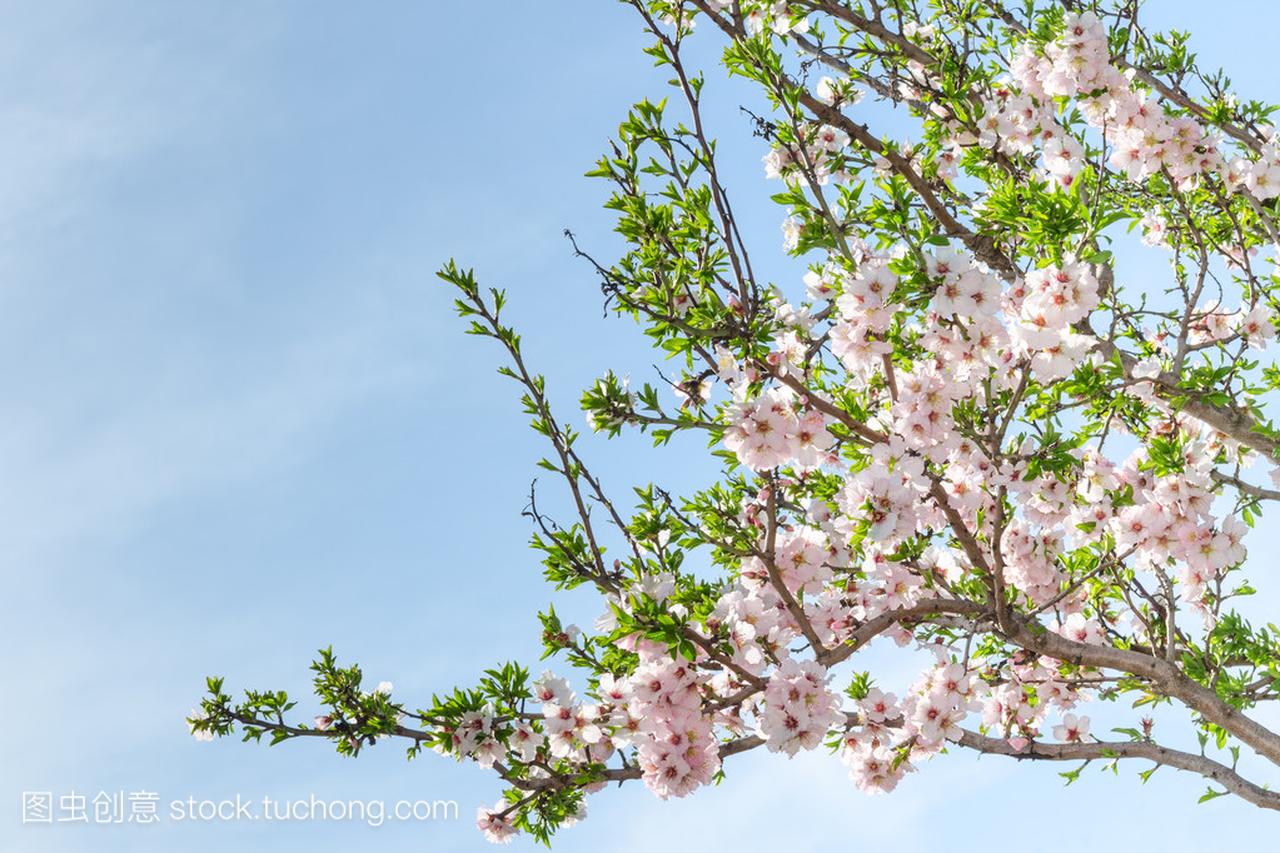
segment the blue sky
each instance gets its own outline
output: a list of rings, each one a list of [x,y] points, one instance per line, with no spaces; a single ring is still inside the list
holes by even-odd
[[[470,680],[482,668],[509,658],[537,661],[535,609],[550,601],[519,514],[542,452],[488,343],[465,337],[433,272],[450,255],[509,292],[531,363],[547,374],[553,401],[577,424],[577,392],[607,367],[649,378],[655,358],[623,320],[601,320],[599,291],[560,233],[567,226],[604,259],[616,250],[600,184],[582,178],[632,100],[665,93],[631,12],[612,3],[505,4],[500,22],[439,2],[380,3],[374,13],[339,3],[51,2],[6,5],[0,49],[0,267],[0,556],[3,647],[0,846],[17,851],[279,849],[473,850],[484,846],[471,824],[475,806],[497,797],[496,777],[431,755],[408,764],[398,747],[383,746],[352,762],[313,742],[267,748],[193,741],[181,723],[211,673],[235,686],[286,688],[309,710],[307,661],[326,644],[410,701]],[[1093,773],[1064,790],[1054,768],[952,754],[925,765],[891,797],[864,797],[833,758],[739,756],[722,787],[664,805],[637,784],[592,798],[590,820],[560,836],[558,850],[636,850],[706,839],[714,849],[889,844],[900,850],[990,850],[1011,827],[1035,850],[1076,850],[1079,841],[1043,833],[1066,814],[1099,821],[1093,845],[1191,851],[1244,846],[1275,828],[1263,814],[1226,798],[1196,809],[1201,781],[1162,771],[1146,786]],[[20,826],[19,792],[148,791],[172,798],[457,799],[463,819],[438,824],[220,823],[135,827]],[[1148,20],[1188,28],[1209,65],[1226,64],[1244,94],[1271,95],[1271,39],[1280,11],[1260,2],[1158,2]],[[794,285],[758,159],[764,152],[736,107],[752,96],[713,73],[707,98],[758,273]],[[695,440],[655,454],[644,440],[586,440],[585,450],[615,494],[649,479],[686,491],[713,475]],[[1262,530],[1250,542],[1264,587],[1280,539]],[[557,608],[586,623],[599,609],[587,596],[561,596]],[[912,671],[898,666],[885,681],[900,690]],[[1275,594],[1251,605],[1274,614]]]

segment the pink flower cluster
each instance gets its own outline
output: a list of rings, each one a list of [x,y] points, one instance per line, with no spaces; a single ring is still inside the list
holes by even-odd
[[[452,733],[451,740],[453,748],[459,758],[470,757],[484,767],[491,767],[493,763],[505,753],[505,749],[494,733],[494,710],[490,705],[481,710],[465,712],[461,717],[458,725]]]
[[[500,801],[491,808],[481,806],[477,811],[476,827],[483,833],[486,840],[492,843],[509,844],[517,833],[516,827],[510,822],[509,815],[504,815],[504,811],[509,808],[511,804],[504,801]]]
[[[1048,658],[1024,657],[1016,659],[1002,671],[1004,677],[981,697],[983,725],[1007,736],[1011,744],[1020,749],[1039,735],[1041,726],[1052,712],[1073,710],[1079,700],[1079,687],[1059,677],[1058,663]],[[1081,739],[1088,733],[1088,719],[1067,715],[1071,720],[1064,719],[1064,724]]]
[[[833,546],[824,531],[808,526],[802,526],[780,531],[775,542],[774,562],[785,585],[793,595],[803,590],[810,595],[817,595],[831,577],[833,565],[846,565],[848,560],[846,548]],[[740,576],[748,586],[759,586],[769,583],[769,573],[765,562],[757,557],[748,557],[741,565]]]
[[[1008,85],[997,88],[992,99],[986,103],[984,117],[979,121],[976,142],[983,147],[997,150],[1007,155],[1033,155],[1039,143],[1042,152],[1041,163],[1044,177],[1059,186],[1070,189],[1084,165],[1084,149],[1080,142],[1068,133],[1056,120],[1051,102],[1042,96],[1037,102],[1032,96],[1036,89],[1027,90],[1028,84],[1024,81],[1022,93],[1014,92]],[[1013,67],[1015,77],[1035,58],[1029,51],[1023,51]],[[966,133],[959,135],[959,143],[972,142],[971,136]]]
[[[1230,162],[1226,171],[1226,178],[1229,184],[1236,188],[1246,190],[1260,201],[1265,201],[1280,195],[1280,142],[1276,138],[1274,128],[1269,126],[1263,129],[1267,139],[1256,159],[1251,159],[1243,156],[1235,158]]]
[[[931,514],[922,499],[925,493],[923,460],[909,450],[906,439],[900,435],[894,435],[887,442],[875,444],[870,451],[871,461],[869,465],[846,479],[844,489],[836,496],[839,509],[852,518],[865,518],[869,523],[868,538],[883,548],[891,549],[929,523]]]
[[[1047,603],[1057,594],[1062,577],[1062,573],[1057,566],[1057,558],[1062,549],[1062,536],[1054,529],[1033,530],[1032,526],[1019,519],[1014,519],[1007,526],[1001,539],[1001,553],[1004,559],[1006,580],[1027,595],[1031,602],[1037,606]]]
[[[979,707],[975,682],[962,664],[948,661],[940,656],[937,664],[924,672],[900,704],[894,695],[872,688],[860,702],[860,725],[846,731],[841,748],[841,756],[857,786],[867,793],[890,792],[906,773],[914,769],[909,760],[914,757],[924,758],[940,751],[948,740],[958,740],[962,733],[959,723]]]
[[[799,175],[810,175],[821,186],[833,180],[846,182],[851,176],[839,159],[851,141],[845,132],[831,125],[822,124],[807,127],[807,138],[802,146],[795,143],[780,143],[763,157],[766,179],[787,179]]]
[[[721,765],[713,718],[704,715],[700,685],[705,678],[688,661],[674,660],[664,654],[643,654],[641,666],[620,685],[619,697],[625,704],[625,715],[637,724],[631,737],[646,786],[660,798],[683,797],[701,785],[709,784]]]
[[[1005,297],[1005,311],[1012,321],[1011,334],[1023,353],[1031,356],[1033,370],[1040,381],[1047,382],[1067,376],[1091,348],[1094,342],[1092,337],[1076,332],[1072,326],[1088,316],[1099,303],[1098,282],[1089,265],[1079,262],[1070,262],[1060,267],[1050,266],[1033,271],[1012,287]]]
[[[1025,47],[1010,69],[1022,96],[1006,99],[1017,106],[1020,115],[1028,111],[1023,99],[1032,98],[1034,119],[1024,119],[1024,126],[1034,122],[1039,129],[1047,171],[1064,187],[1070,186],[1082,166],[1083,148],[1058,127],[1051,113],[1054,98],[1076,98],[1088,124],[1101,132],[1112,149],[1109,164],[1131,180],[1140,181],[1165,169],[1178,184],[1189,187],[1203,174],[1222,171],[1225,163],[1219,149],[1220,141],[1193,118],[1169,115],[1158,101],[1133,89],[1131,77],[1111,62],[1106,29],[1093,12],[1067,15],[1063,36],[1046,46],[1042,57]]]
[[[802,18],[797,21],[793,20],[790,4],[784,0],[764,0],[747,11],[744,17],[744,26],[749,34],[758,35],[769,31],[778,35],[786,35],[792,32],[807,32],[809,28],[808,21]],[[712,6],[718,9],[731,5],[727,0],[713,0]]]
[[[1162,569],[1171,561],[1179,562],[1179,597],[1193,605],[1201,605],[1208,584],[1222,571],[1243,561],[1245,552],[1242,542],[1247,527],[1234,515],[1218,523],[1211,512],[1213,483],[1210,474],[1214,454],[1208,452],[1202,439],[1189,441],[1185,451],[1186,465],[1180,474],[1156,478],[1140,468],[1147,455],[1141,448],[1134,452],[1119,473],[1122,482],[1132,486],[1134,503],[1118,511],[1110,522],[1110,529],[1120,549],[1134,549],[1137,560],[1154,571]]]
[[[797,635],[798,631],[782,599],[771,586],[758,584],[738,584],[721,596],[709,620],[709,627],[726,626],[733,649],[733,662],[743,669],[754,674],[761,674],[768,664],[769,656],[783,649]]]
[[[725,433],[724,441],[727,448],[736,453],[741,463],[755,470],[768,470],[793,461],[801,467],[815,467],[827,459],[827,450],[834,440],[827,428],[826,417],[818,410],[801,408],[794,394],[785,389],[773,389],[752,400],[745,400],[737,404],[730,416],[731,426]]]
[[[771,675],[763,692],[764,708],[757,714],[757,731],[770,751],[782,751],[793,757],[800,749],[812,749],[822,744],[831,728],[844,721],[845,717],[840,708],[840,699],[828,689],[826,669],[814,661],[799,662],[788,657]]]
[[[857,787],[867,793],[885,793],[893,790],[905,773],[912,769],[905,756],[897,753],[892,729],[886,724],[901,721],[902,711],[893,693],[886,694],[873,687],[864,698],[859,701],[862,725],[846,731],[840,750],[840,755]]]
[[[962,664],[940,659],[935,667],[926,671],[912,688],[903,704],[904,737],[911,740],[913,753],[924,755],[941,750],[947,740],[957,740],[961,734],[960,723],[972,712],[979,708],[972,679]]]
[[[553,757],[579,761],[602,761],[613,753],[613,745],[602,727],[607,721],[600,706],[578,703],[566,680],[545,672],[535,686],[535,694],[542,702],[543,728],[550,753]]]
[[[899,279],[889,268],[886,259],[870,258],[860,266],[856,274],[849,276],[838,270],[831,270],[831,277],[841,285],[841,294],[835,302],[844,321],[833,324],[830,334],[832,352],[851,373],[866,379],[882,368],[883,358],[892,352],[892,345],[883,338],[892,321],[894,312],[901,307],[890,301]]]

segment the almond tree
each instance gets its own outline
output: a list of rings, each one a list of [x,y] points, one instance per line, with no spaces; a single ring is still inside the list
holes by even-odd
[[[609,308],[635,321],[671,362],[664,381],[636,388],[609,372],[582,394],[588,422],[597,432],[647,431],[660,446],[682,432],[703,433],[723,469],[717,483],[684,497],[647,484],[625,506],[603,489],[502,316],[506,297],[451,262],[441,270],[472,333],[494,339],[550,454],[541,464],[560,476],[578,518],[558,524],[531,499],[532,545],[556,588],[595,587],[606,610],[591,632],[563,625],[553,610],[540,615],[545,646],[573,679],[507,664],[423,705],[362,687],[362,672],[324,651],[313,665],[322,712],[311,724],[293,721],[294,701],[281,691],[230,696],[216,678],[189,723],[197,737],[323,738],[351,757],[386,738],[482,764],[503,780],[504,798],[479,812],[477,825],[493,841],[526,831],[542,841],[584,814],[586,795],[638,778],[659,797],[684,796],[726,774],[737,752],[830,749],[864,791],[888,791],[946,747],[1068,765],[1069,783],[1091,762],[1108,768],[1135,759],[1143,781],[1161,767],[1205,776],[1208,792],[1280,810],[1280,794],[1265,787],[1280,761],[1280,735],[1256,721],[1256,708],[1280,697],[1280,628],[1250,624],[1236,605],[1251,592],[1243,539],[1274,490],[1280,436],[1262,407],[1280,375],[1258,357],[1273,336],[1279,277],[1266,253],[1279,243],[1280,158],[1267,104],[1237,99],[1224,75],[1200,68],[1184,34],[1146,30],[1136,2],[953,0],[628,0],[653,40],[646,52],[670,73],[674,101],[636,103],[590,176],[606,181],[627,254],[608,264],[573,246],[599,276]],[[762,282],[743,241],[702,112],[707,80],[685,62],[690,39],[722,39],[724,69],[757,85],[771,108],[753,120],[783,222],[783,250],[811,264],[803,281]],[[882,685],[856,666],[860,651],[881,636],[917,651],[922,671],[915,683]],[[1127,277],[1112,248],[1138,238],[1169,264],[1163,277]],[[889,104],[916,128],[913,144],[869,128],[863,97]],[[1094,732],[1079,706],[1086,699],[1113,702],[1120,727]]]

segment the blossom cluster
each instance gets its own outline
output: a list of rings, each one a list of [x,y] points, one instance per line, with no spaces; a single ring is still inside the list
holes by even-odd
[[[683,797],[699,786],[709,784],[720,768],[719,745],[714,732],[714,719],[704,714],[700,685],[706,676],[698,672],[687,661],[672,660],[669,655],[654,654],[645,656],[642,664],[620,687],[618,698],[624,701],[628,725],[635,728],[632,739],[646,786],[660,798]]]
[[[732,416],[732,425],[724,437],[725,446],[738,455],[744,465],[757,470],[767,470],[791,461],[802,467],[816,467],[826,459],[834,439],[827,427],[826,417],[818,410],[803,408],[798,398],[790,390],[774,388],[752,400],[743,400],[737,404]]]
[[[1140,181],[1165,170],[1178,185],[1189,186],[1203,175],[1225,170],[1219,139],[1192,117],[1172,115],[1154,98],[1135,89],[1131,75],[1112,63],[1105,27],[1093,12],[1068,14],[1062,36],[1046,45],[1042,54],[1025,45],[1010,66],[1013,87],[999,89],[988,105],[979,142],[1007,153],[1029,154],[1039,143],[1043,166],[1048,177],[1064,188],[1072,186],[1084,165],[1084,146],[1055,120],[1055,99],[1075,97],[1088,124],[1103,135],[1112,151],[1108,164],[1132,181]]]
[[[1011,335],[1020,345],[1022,352],[1032,356],[1032,368],[1040,382],[1049,382],[1069,374],[1094,344],[1091,336],[1079,332],[1073,327],[1091,314],[1099,301],[1098,281],[1088,264],[1073,261],[1061,266],[1052,265],[1031,272],[1008,292],[1005,310],[1015,321],[1011,328]]]
[[[851,176],[844,164],[843,157],[851,139],[843,130],[827,124],[804,127],[806,138],[800,142],[780,142],[763,157],[766,177],[770,179],[786,178],[799,174],[810,176],[821,186],[831,181],[846,181]]]
[[[788,657],[772,674],[763,692],[764,710],[758,715],[758,732],[771,752],[782,751],[793,757],[801,749],[813,749],[822,744],[830,730],[844,719],[839,699],[828,687],[826,670],[814,661],[799,662]]]
[[[1195,606],[1201,606],[1209,584],[1226,569],[1243,561],[1245,552],[1242,542],[1247,527],[1234,515],[1218,521],[1211,512],[1212,500],[1211,458],[1205,460],[1196,456],[1204,451],[1204,439],[1188,441],[1185,452],[1186,464],[1181,474],[1155,478],[1140,469],[1145,454],[1143,449],[1136,450],[1119,473],[1133,489],[1134,503],[1118,511],[1110,523],[1118,548],[1133,549],[1139,564],[1156,572],[1174,560],[1179,566],[1179,597]]]

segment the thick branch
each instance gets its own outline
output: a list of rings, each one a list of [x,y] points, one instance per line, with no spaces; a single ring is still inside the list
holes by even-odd
[[[1157,764],[1199,774],[1221,785],[1228,791],[1259,807],[1280,811],[1280,795],[1244,778],[1232,768],[1206,757],[1176,750],[1148,742],[1107,742],[1048,744],[1033,742],[1020,751],[1005,740],[996,739],[965,730],[956,742],[960,745],[980,752],[1007,756],[1020,760],[1083,761],[1141,758],[1150,760]]]

